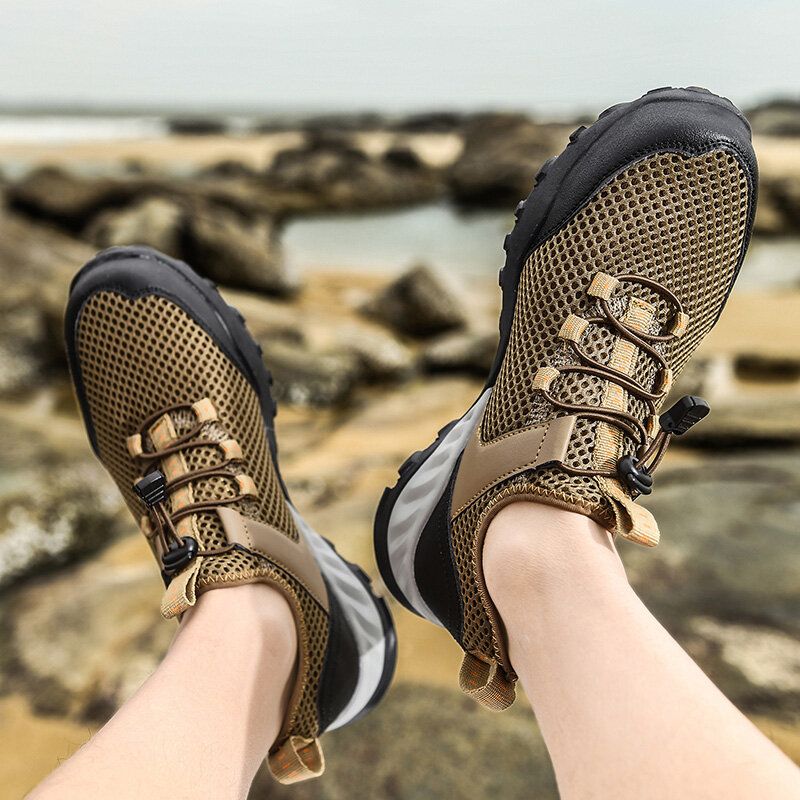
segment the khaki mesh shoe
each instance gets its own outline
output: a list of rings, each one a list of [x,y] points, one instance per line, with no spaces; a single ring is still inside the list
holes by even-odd
[[[466,651],[461,673],[462,689],[490,708],[503,709],[514,700],[516,679],[496,611],[484,587],[480,554],[487,525],[499,508],[518,499],[534,500],[586,515],[620,536],[645,545],[656,545],[659,535],[655,520],[635,499],[653,489],[653,473],[671,437],[683,433],[709,410],[700,398],[685,398],[663,415],[659,411],[673,381],[717,319],[733,286],[748,244],[756,201],[757,170],[747,122],[732,104],[701,89],[659,89],[634,102],[608,109],[592,127],[574,132],[565,151],[541,170],[533,193],[516,208],[517,223],[505,243],[507,259],[499,279],[503,294],[499,349],[484,391],[464,416],[445,427],[430,447],[411,456],[400,469],[399,482],[384,493],[376,518],[374,545],[385,584],[405,607],[448,629]]]
[[[100,254],[82,269],[72,284],[66,319],[66,342],[76,392],[93,450],[115,480],[157,559],[167,589],[160,607],[165,618],[176,617],[191,607],[202,592],[259,580],[279,588],[289,600],[298,625],[299,653],[296,681],[280,736],[268,759],[277,780],[288,783],[321,774],[324,765],[318,735],[351,722],[379,701],[390,682],[395,662],[395,634],[384,602],[372,594],[366,574],[337,555],[332,546],[306,524],[291,504],[278,471],[273,422],[275,411],[259,349],[246,331],[240,314],[225,304],[213,286],[183,264],[146,248],[115,248]]]

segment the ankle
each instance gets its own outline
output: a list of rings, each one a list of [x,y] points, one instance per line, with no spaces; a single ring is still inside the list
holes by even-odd
[[[531,593],[540,600],[567,592],[571,594],[594,587],[612,584],[627,586],[627,579],[610,533],[585,516],[542,504],[524,501],[510,504],[499,511],[489,525],[483,549],[484,576],[489,594],[503,616],[504,607],[510,604],[518,605],[520,597],[530,597]]]
[[[253,583],[206,591],[198,597],[195,605],[183,617],[175,642],[180,638],[212,635],[233,642],[245,641],[254,652],[265,649],[285,653],[293,661],[297,648],[296,624],[288,599],[278,589],[263,583]]]

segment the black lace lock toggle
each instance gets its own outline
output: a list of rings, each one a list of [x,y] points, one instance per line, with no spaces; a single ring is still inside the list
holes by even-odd
[[[166,498],[166,479],[163,473],[158,470],[153,470],[134,484],[134,490],[139,497],[149,508],[153,508],[156,504],[164,502]]]
[[[198,553],[198,545],[195,539],[187,536],[182,538],[180,545],[176,544],[169,549],[161,558],[164,573],[169,577],[179,572],[191,563]]]
[[[651,494],[653,485],[653,477],[644,466],[640,466],[634,456],[625,456],[618,461],[617,466],[617,471],[620,481],[634,497],[638,495],[647,495]]]
[[[659,423],[661,430],[668,434],[679,436],[685,433],[710,412],[710,407],[707,401],[699,397],[687,395],[678,400],[673,406],[659,417]]]

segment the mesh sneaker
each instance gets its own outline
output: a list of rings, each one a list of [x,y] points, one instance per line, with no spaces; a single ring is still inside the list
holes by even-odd
[[[275,410],[259,349],[246,330],[241,316],[224,302],[212,284],[196,275],[188,266],[144,247],[108,249],[89,262],[73,280],[66,315],[66,343],[76,393],[93,450],[115,480],[157,559],[166,587],[161,613],[169,619],[187,610],[204,591],[258,580],[284,591],[298,623],[299,654],[296,681],[279,738],[268,759],[273,776],[285,784],[322,774],[324,766],[318,735],[351,722],[380,701],[392,677],[396,655],[394,629],[385,603],[373,594],[366,574],[340,557],[329,543],[309,527],[290,502],[278,470],[273,421]]]
[[[506,261],[499,277],[503,296],[499,348],[484,390],[466,414],[442,429],[433,445],[412,455],[400,468],[398,484],[384,492],[374,524],[376,555],[385,584],[406,608],[449,630],[465,651],[460,677],[461,689],[488,707],[499,710],[514,702],[516,681],[497,613],[484,587],[481,554],[486,527],[500,507],[524,498],[588,515],[614,533],[644,545],[656,545],[659,535],[654,518],[634,500],[652,490],[654,469],[671,437],[682,433],[709,410],[701,398],[685,398],[659,417],[660,409],[674,379],[720,315],[748,246],[756,199],[757,169],[747,122],[730,102],[697,88],[656,90],[635,101],[606,110],[592,127],[575,130],[565,151],[542,168],[531,195],[517,206],[515,228],[505,241]]]

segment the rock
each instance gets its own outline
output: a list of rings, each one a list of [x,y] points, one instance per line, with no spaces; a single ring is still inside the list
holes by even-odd
[[[747,117],[755,134],[776,136],[800,136],[800,101],[785,98],[771,101],[748,111]]]
[[[393,124],[391,129],[406,133],[448,133],[460,130],[464,121],[464,116],[456,112],[425,112],[407,116]]]
[[[774,382],[792,382],[800,380],[800,358],[777,357],[756,353],[744,353],[736,357],[734,363],[734,369],[737,377],[744,380]]]
[[[767,236],[783,235],[789,233],[791,229],[780,200],[776,195],[773,183],[762,179],[759,189],[759,196],[754,225],[754,233]]]
[[[458,300],[427,266],[419,265],[412,268],[393,281],[362,306],[362,312],[399,333],[415,337],[424,337],[462,327],[466,322]]]
[[[800,228],[800,177],[792,175],[788,175],[777,178],[761,178],[759,185],[759,200],[755,223],[757,233],[769,235],[782,235],[796,233]]]
[[[769,445],[785,445],[800,441],[800,386],[795,385],[800,378],[800,362],[789,356],[744,353],[735,357],[724,354],[694,358],[678,378],[664,405],[665,409],[684,395],[699,395],[711,403],[712,412],[684,436],[675,440],[674,445],[718,449],[738,449]],[[764,391],[764,383],[769,384],[769,392]]]
[[[285,272],[277,225],[267,217],[249,218],[230,210],[216,207],[202,207],[194,211],[187,219],[182,257],[199,272],[215,281],[234,287],[245,288],[278,296],[289,296],[297,290],[297,283]]]
[[[0,455],[0,558],[0,592],[27,578],[81,559],[114,540],[121,530],[121,499],[110,479],[92,457],[87,444],[72,445],[84,439],[82,427],[76,420],[67,422],[68,443],[57,440],[59,423],[49,420],[53,430],[43,430],[37,427],[40,419],[47,419],[46,409],[40,408],[33,413],[25,404],[18,406],[0,405],[0,425],[4,432],[4,446]]]
[[[423,163],[415,151],[409,147],[397,146],[393,146],[386,150],[383,156],[384,161],[392,167],[404,170],[418,170],[423,167]]]
[[[290,787],[277,786],[263,769],[250,791],[250,797],[295,798],[299,800],[347,800],[353,797],[353,787],[358,787],[358,796],[397,798],[480,798],[501,797],[505,800],[521,800],[533,797],[542,800],[555,800],[557,793],[553,772],[531,711],[520,702],[502,714],[488,715],[478,705],[455,690],[402,682],[394,687],[380,707],[359,722],[324,740],[327,765],[324,781],[312,781]],[[426,741],[436,746],[420,746],[419,730],[424,730]]]
[[[786,648],[786,637],[796,641],[800,635],[800,553],[796,512],[800,486],[800,452],[793,450],[707,456],[699,462],[681,467],[665,462],[656,474],[654,492],[644,503],[656,516],[662,532],[661,544],[654,551],[627,545],[620,549],[633,584],[655,615],[682,642],[727,695],[745,711],[779,707],[785,711],[800,710],[800,685],[786,665],[797,657],[796,648]],[[761,660],[761,673],[785,676],[777,681],[753,676],[742,661]],[[747,656],[742,649],[749,636],[754,649]],[[734,646],[738,653],[720,651],[720,646]],[[697,617],[714,622],[697,627]],[[743,638],[736,627],[745,626]]]
[[[461,204],[488,206],[512,206],[530,193],[537,170],[545,160],[557,152],[556,138],[548,128],[536,124],[526,116],[519,114],[481,114],[469,119],[464,130],[464,150],[450,171],[450,186],[453,197]]]
[[[777,198],[777,202],[783,212],[789,230],[796,233],[800,228],[800,176],[785,177],[778,183],[776,191]]]
[[[302,128],[313,135],[325,135],[330,132],[355,132],[381,130],[386,127],[386,120],[381,114],[370,112],[362,113],[347,113],[318,115],[307,118],[302,121]]]
[[[694,395],[703,397],[716,409],[719,405],[734,402],[737,397],[738,389],[733,360],[730,356],[725,355],[705,356],[692,358],[678,377],[664,404],[665,409],[685,395]],[[707,423],[709,418],[705,418],[702,424]]]
[[[140,201],[131,206],[118,210],[109,210],[101,213],[89,225],[84,237],[100,248],[120,245],[141,244],[153,247],[171,256],[178,257],[182,255],[182,237],[184,218],[184,211],[180,205],[170,200],[159,197],[152,197]]]
[[[77,268],[92,255],[92,249],[46,226],[31,223],[15,215],[0,213],[0,278],[4,288],[0,296],[0,396],[18,393],[34,387],[66,369],[63,345],[62,317],[69,282]]]
[[[731,667],[738,669],[755,690],[779,695],[788,693],[800,696],[800,642],[795,637],[754,625],[722,623],[706,617],[698,617],[691,621],[691,630],[706,641],[720,648],[720,657]]]
[[[382,331],[372,328],[365,330],[354,328],[345,328],[337,338],[341,350],[352,355],[356,360],[362,378],[368,383],[401,380],[410,376],[414,369],[414,357],[410,349]]]
[[[330,405],[342,403],[349,397],[360,375],[360,367],[357,359],[353,354],[316,352],[304,346],[284,341],[269,341],[264,345],[264,360],[274,379],[274,394],[277,400],[304,405]]]
[[[8,203],[10,207],[34,217],[49,220],[74,231],[80,231],[92,217],[102,210],[127,204],[140,190],[138,183],[106,178],[81,177],[55,167],[46,167],[35,171],[7,188]]]
[[[48,340],[46,323],[38,292],[35,287],[13,282],[6,285],[0,299],[0,396],[12,394],[32,388],[41,382],[43,363],[48,359],[47,346]]]
[[[28,488],[12,494],[0,496],[0,591],[23,579],[84,558],[112,540],[120,531],[118,495],[97,490],[98,471],[90,466],[59,463],[42,470],[37,480],[31,480]],[[99,485],[105,487],[105,481],[100,481]]]
[[[199,177],[208,178],[223,178],[228,179],[232,178],[239,179],[243,178],[248,179],[256,176],[256,172],[248,165],[239,160],[231,159],[226,159],[211,165],[205,168],[198,173]]]
[[[714,405],[711,414],[681,439],[681,445],[719,449],[737,449],[767,446],[782,446],[800,443],[800,397],[748,398],[741,401]]]
[[[175,631],[175,625],[161,620],[158,608],[163,586],[149,550],[138,533],[119,541],[97,560],[65,570],[58,574],[24,587],[6,600],[6,611],[13,622],[6,643],[6,657],[14,666],[4,674],[6,687],[28,695],[38,712],[72,717],[96,724],[105,722],[119,705],[129,698],[159,663]]]
[[[281,196],[288,213],[309,212],[323,210],[348,210],[395,206],[428,201],[440,197],[444,192],[444,185],[439,171],[430,169],[412,152],[396,152],[388,158],[373,157],[355,145],[351,136],[325,131],[310,138],[304,148],[285,150],[278,153],[263,179],[267,192]]]
[[[422,367],[430,372],[462,372],[479,376],[484,376],[489,372],[494,360],[498,344],[498,332],[466,332],[446,335],[433,341],[424,348],[421,355]]]
[[[180,117],[167,120],[168,131],[174,135],[188,135],[193,136],[218,135],[226,133],[228,128],[227,122],[223,119],[209,117],[205,118],[201,117]]]

